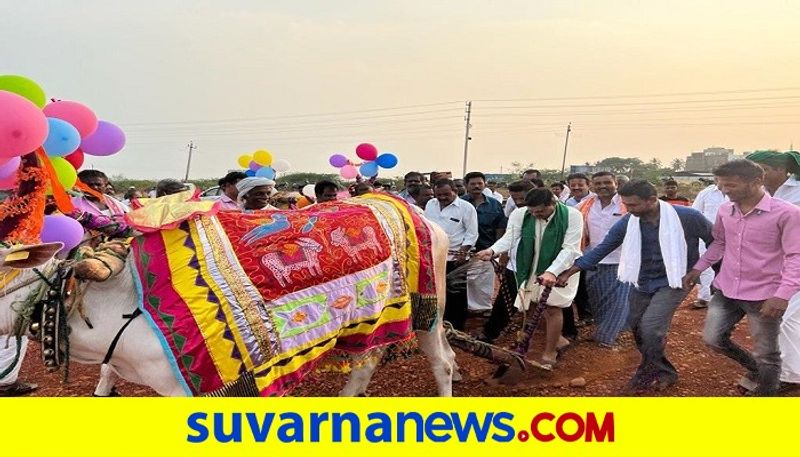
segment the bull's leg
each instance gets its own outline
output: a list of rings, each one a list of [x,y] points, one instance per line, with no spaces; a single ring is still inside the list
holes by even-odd
[[[118,374],[107,364],[102,364],[100,371],[100,378],[92,396],[99,397],[107,397],[111,396],[116,382],[119,378]]]
[[[352,397],[365,395],[367,387],[370,382],[374,372],[384,353],[384,348],[376,348],[362,355],[354,356],[353,363],[357,365],[351,371],[349,380],[339,393],[339,396],[345,396]]]
[[[440,322],[431,332],[418,331],[417,335],[420,346],[426,355],[431,366],[437,385],[439,396],[448,397],[452,396],[452,384],[457,367],[455,363],[455,354],[450,347],[445,338],[444,330]]]

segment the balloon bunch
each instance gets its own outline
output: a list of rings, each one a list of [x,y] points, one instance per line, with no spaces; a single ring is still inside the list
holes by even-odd
[[[21,156],[42,148],[54,170],[58,180],[65,189],[73,188],[77,180],[77,171],[84,163],[84,154],[99,156],[108,156],[118,152],[125,146],[125,135],[119,127],[107,121],[99,120],[91,109],[80,103],[72,101],[54,101],[48,104],[44,92],[38,84],[27,78],[15,75],[0,75],[0,190],[14,187]]]
[[[398,162],[398,158],[392,153],[386,152],[379,155],[378,150],[374,145],[367,143],[361,143],[356,148],[356,155],[364,161],[360,163],[353,163],[345,156],[341,154],[333,154],[329,159],[330,165],[339,169],[340,175],[345,179],[354,179],[360,175],[369,178],[376,177],[379,172],[379,168],[389,169],[395,167]]]
[[[15,187],[22,156],[41,149],[45,154],[38,154],[44,166],[65,189],[71,189],[77,183],[77,171],[84,163],[84,154],[99,156],[108,156],[118,152],[125,146],[125,135],[121,129],[112,123],[98,119],[94,112],[83,104],[72,101],[54,101],[48,103],[44,92],[38,84],[27,78],[15,75],[0,75],[0,189],[10,189]],[[44,218],[42,231],[39,235],[43,242],[59,241],[65,244],[61,252],[65,253],[77,246],[83,236],[83,228],[75,219],[62,215],[49,215]]]
[[[280,159],[274,160],[272,154],[266,150],[258,150],[253,153],[241,155],[238,159],[238,164],[245,169],[245,175],[252,177],[261,177],[269,179],[275,179],[278,172],[285,172],[291,169],[290,163],[284,159]]]

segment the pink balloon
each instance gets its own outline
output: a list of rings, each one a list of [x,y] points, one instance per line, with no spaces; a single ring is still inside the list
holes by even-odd
[[[13,157],[10,159],[1,159],[3,164],[0,164],[0,179],[6,178],[10,176],[14,176],[20,165],[21,161],[20,157]]]
[[[367,161],[372,161],[376,159],[378,155],[378,150],[374,145],[367,143],[361,143],[356,148],[356,153],[358,157]]]
[[[42,243],[53,242],[61,242],[65,245],[58,253],[66,253],[78,245],[81,241],[84,235],[84,231],[82,225],[76,220],[66,216],[60,215],[45,215],[42,231],[40,236]]]
[[[97,156],[107,156],[112,155],[118,152],[124,147],[126,138],[124,133],[119,127],[112,123],[101,120],[98,124],[96,131],[88,137],[83,138],[80,148],[85,154]]]
[[[44,114],[48,117],[54,117],[66,121],[76,128],[80,134],[81,138],[85,138],[95,132],[98,126],[98,120],[94,112],[83,104],[76,102],[63,100],[50,103],[43,108]]]
[[[348,179],[355,179],[358,175],[358,170],[352,165],[344,165],[340,170],[340,174],[343,178]]]
[[[0,179],[0,190],[6,190],[15,188],[17,184],[17,177],[16,173],[13,173],[8,176]]]
[[[0,158],[7,158],[24,155],[35,150],[43,144],[48,134],[48,125],[46,117],[41,109],[25,98],[10,92],[0,90]]]

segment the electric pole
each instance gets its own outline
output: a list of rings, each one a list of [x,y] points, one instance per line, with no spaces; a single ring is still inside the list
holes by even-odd
[[[568,143],[569,137],[571,130],[571,121],[568,125],[566,132],[566,136],[563,156],[562,161],[561,178],[562,182],[565,176],[565,167],[567,152]]]
[[[467,172],[468,145],[471,138],[469,133],[471,125],[470,123],[471,113],[471,101],[466,101],[466,106],[465,123],[466,121],[465,130],[464,153],[463,165],[462,178]]]
[[[189,177],[192,155],[193,150],[197,147],[193,145],[193,141],[190,140],[190,142],[188,145],[189,152],[188,157],[186,172],[184,182],[188,182],[189,178]]]

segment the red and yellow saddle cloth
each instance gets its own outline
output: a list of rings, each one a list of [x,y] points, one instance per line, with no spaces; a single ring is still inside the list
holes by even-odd
[[[160,336],[188,395],[284,395],[310,370],[340,360],[343,354],[360,353],[376,347],[410,340],[412,336],[412,302],[435,309],[435,288],[429,227],[404,202],[392,196],[377,194],[343,201],[327,203],[296,211],[268,211],[245,214],[224,212],[212,217],[196,217],[183,221],[175,228],[151,232],[135,239],[133,249],[143,309]],[[429,312],[422,328],[429,329],[436,315]]]

